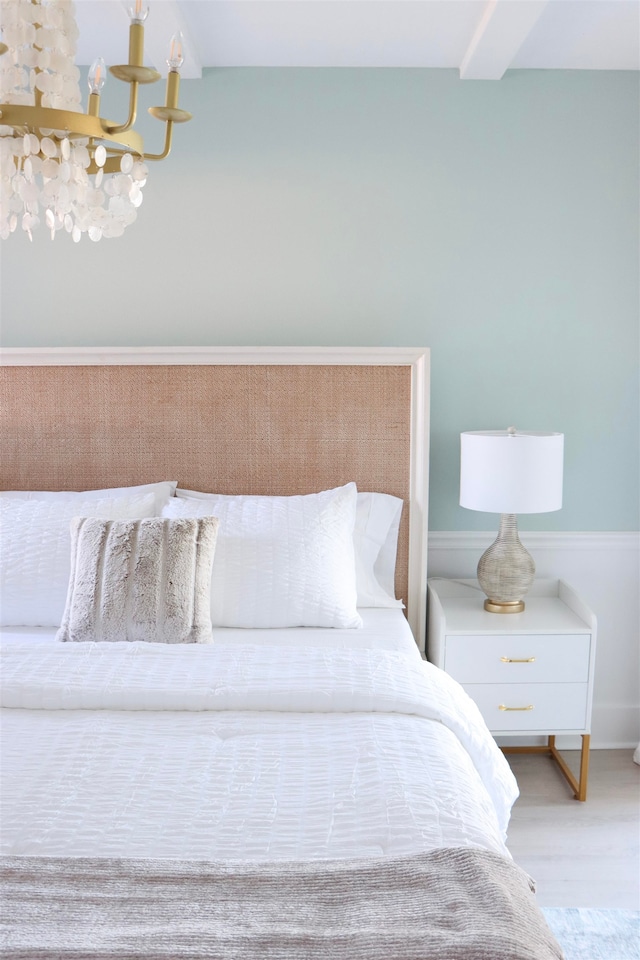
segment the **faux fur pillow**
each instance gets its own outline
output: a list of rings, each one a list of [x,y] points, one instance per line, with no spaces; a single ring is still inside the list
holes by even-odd
[[[62,641],[146,641],[166,643],[208,643],[212,641],[210,609],[210,583],[219,520],[211,516],[199,518],[170,519],[154,518],[131,521],[111,521],[94,518],[73,518],[71,525],[71,572],[65,612],[57,638]]]

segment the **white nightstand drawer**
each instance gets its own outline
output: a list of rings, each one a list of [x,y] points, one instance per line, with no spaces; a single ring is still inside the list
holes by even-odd
[[[448,635],[446,639],[444,670],[463,684],[496,683],[587,683],[589,675],[591,638],[589,634],[581,635],[507,635]]]
[[[534,731],[555,733],[564,730],[582,731],[587,728],[588,683],[534,684],[464,684],[464,688],[477,704],[491,732],[510,731]]]

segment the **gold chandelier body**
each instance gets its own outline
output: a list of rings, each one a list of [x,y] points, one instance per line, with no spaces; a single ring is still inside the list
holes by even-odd
[[[144,65],[144,21],[148,12],[139,0],[131,10],[128,63],[108,68],[115,78],[130,85],[128,118],[121,124],[100,116],[100,97],[106,71],[103,61],[96,61],[89,74],[89,94],[86,112],[43,105],[43,89],[50,80],[46,67],[49,56],[37,39],[56,33],[51,24],[68,24],[63,17],[73,17],[72,4],[65,3],[63,13],[55,11],[61,0],[9,0],[29,15],[23,22],[12,20],[13,36],[31,38],[31,44],[0,43],[0,65],[10,64],[0,76],[25,79],[26,69],[22,64],[30,65],[29,91],[7,96],[7,100],[32,102],[0,102],[0,233],[5,239],[16,227],[21,212],[23,228],[32,240],[32,229],[39,224],[39,210],[45,207],[45,219],[53,237],[64,226],[76,241],[85,230],[94,241],[104,236],[118,236],[133,218],[142,198],[141,190],[147,175],[146,161],[162,160],[170,154],[174,124],[189,121],[192,115],[178,107],[183,38],[178,34],[171,41],[164,106],[148,108],[151,115],[165,124],[164,146],[160,153],[146,153],[142,136],[134,129],[137,114],[139,85],[157,82],[161,73]],[[101,214],[96,212],[105,173],[119,179],[112,193],[106,190]],[[64,37],[75,54],[75,20]],[[121,182],[124,174],[131,184]]]

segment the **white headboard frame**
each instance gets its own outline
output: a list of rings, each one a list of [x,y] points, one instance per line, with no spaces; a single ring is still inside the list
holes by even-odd
[[[0,351],[0,364],[11,366],[174,365],[223,364],[248,365],[376,365],[410,366],[411,372],[410,477],[409,572],[407,606],[407,617],[419,647],[424,656],[426,633],[426,600],[429,454],[429,349],[417,347],[153,347],[5,348]]]

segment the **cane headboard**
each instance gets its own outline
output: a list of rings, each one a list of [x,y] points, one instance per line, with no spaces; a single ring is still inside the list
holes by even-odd
[[[390,493],[404,500],[396,579],[396,594],[406,600],[408,618],[420,647],[424,649],[425,616],[428,431],[428,350],[404,348],[350,349],[302,348],[11,349],[1,353],[0,488],[80,490],[177,479],[181,487],[225,494],[285,495],[314,492],[355,480],[359,489]]]

